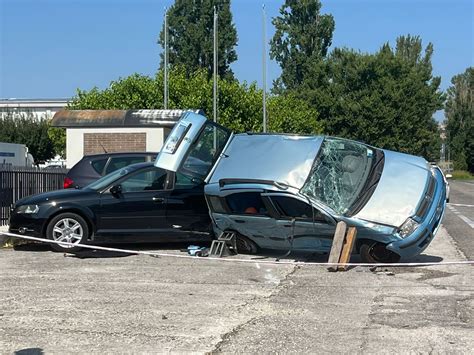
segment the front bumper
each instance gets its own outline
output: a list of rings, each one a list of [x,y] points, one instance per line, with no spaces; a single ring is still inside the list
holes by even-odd
[[[9,232],[17,234],[24,234],[30,236],[37,237],[41,237],[43,233],[43,228],[46,222],[46,219],[35,214],[19,214],[12,210],[9,222]]]
[[[444,215],[446,204],[446,186],[441,172],[438,168],[433,169],[436,185],[432,203],[423,220],[419,221],[419,227],[410,235],[403,239],[395,241],[387,245],[387,249],[392,251],[403,257],[410,257],[418,255],[426,249],[436,234],[441,224],[442,219]]]

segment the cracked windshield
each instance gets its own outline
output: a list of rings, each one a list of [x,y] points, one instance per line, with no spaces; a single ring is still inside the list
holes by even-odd
[[[321,150],[312,168],[309,178],[301,190],[302,193],[316,199],[331,208],[338,213],[342,214],[346,213],[354,202],[364,186],[372,166],[374,151],[366,146],[355,142],[332,138],[326,138],[321,146]]]

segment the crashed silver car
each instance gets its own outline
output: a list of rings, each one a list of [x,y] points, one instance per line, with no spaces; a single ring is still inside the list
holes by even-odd
[[[439,228],[445,210],[446,186],[440,168],[431,166],[422,158],[377,148],[349,140],[323,136],[302,136],[279,134],[235,134],[198,114],[188,113],[175,125],[155,163],[159,167],[180,172],[206,184],[205,192],[216,235],[224,231],[237,231],[239,248],[255,254],[259,248],[329,252],[337,222],[344,221],[349,225],[357,227],[357,248],[364,262],[397,262],[399,258],[418,255],[428,246]]]

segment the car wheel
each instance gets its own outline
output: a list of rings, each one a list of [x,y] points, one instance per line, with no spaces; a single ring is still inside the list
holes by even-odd
[[[81,244],[86,241],[89,233],[88,226],[85,220],[79,215],[72,213],[64,213],[54,217],[49,223],[46,232],[46,237],[51,240],[59,242],[66,242],[76,244]],[[52,244],[52,248],[57,251],[64,252],[71,252],[80,250],[80,247],[72,246],[64,244]]]
[[[376,242],[370,242],[364,243],[360,246],[360,255],[363,263],[395,263],[400,260],[400,256],[392,251],[388,250],[384,244]]]
[[[238,253],[245,254],[255,254],[257,253],[259,248],[258,245],[246,237],[239,234],[237,234],[236,241],[237,249]]]

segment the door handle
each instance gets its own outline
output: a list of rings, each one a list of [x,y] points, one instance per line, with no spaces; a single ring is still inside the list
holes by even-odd
[[[159,197],[153,197],[152,200],[157,203],[163,203],[165,200],[165,198]]]

